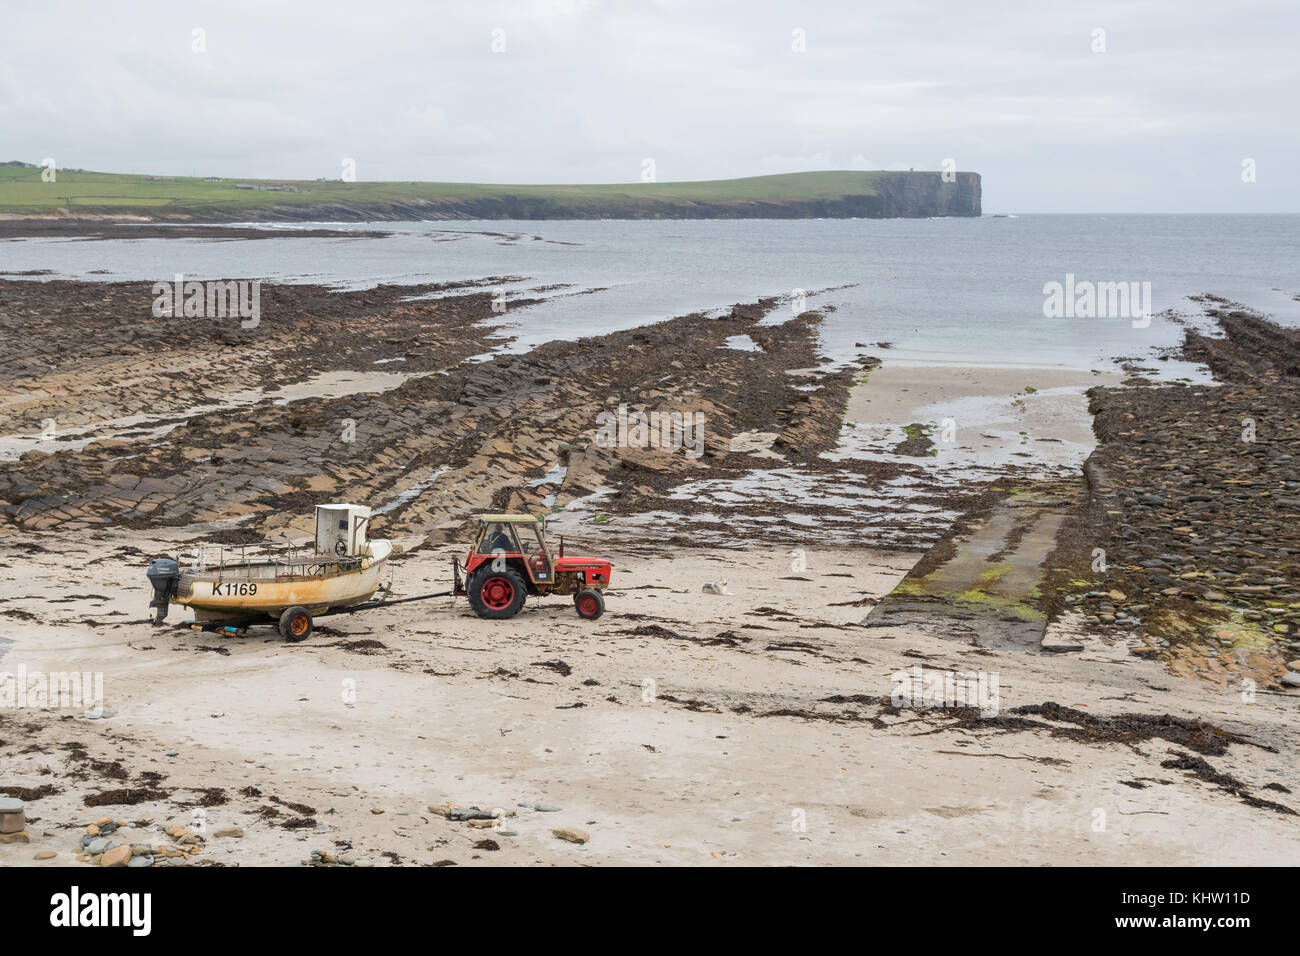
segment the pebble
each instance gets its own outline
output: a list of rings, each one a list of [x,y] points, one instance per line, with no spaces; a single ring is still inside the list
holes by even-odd
[[[101,857],[100,865],[104,867],[119,867],[128,866],[132,858],[132,848],[128,845],[121,845],[108,850]]]
[[[34,858],[37,860],[45,860],[54,859],[58,854],[54,851],[49,851],[47,850],[36,853]]]
[[[562,808],[555,805],[543,803],[539,803],[534,805],[533,809],[539,812],[559,812]]]
[[[486,811],[476,807],[468,808],[456,808],[452,809],[447,812],[447,818],[454,821],[485,820],[490,820],[495,819],[497,814],[492,811]]]
[[[587,843],[590,838],[586,832],[580,829],[574,828],[558,828],[552,830],[553,836],[561,840],[581,845]]]

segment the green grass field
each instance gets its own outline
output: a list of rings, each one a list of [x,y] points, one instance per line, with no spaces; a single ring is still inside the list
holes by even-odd
[[[848,195],[875,195],[880,177],[905,174],[874,171],[836,171],[797,173],[715,181],[594,185],[509,185],[425,182],[327,182],[292,180],[223,179],[212,183],[197,177],[149,177],[145,175],[57,171],[56,182],[42,182],[40,168],[0,167],[0,215],[47,214],[63,208],[71,214],[121,214],[131,212],[177,218],[230,217],[268,207],[338,205],[357,206],[423,201],[468,202],[511,198],[575,209],[657,202],[706,203],[787,202],[838,199]],[[297,193],[236,188],[238,184],[257,186],[293,185]]]

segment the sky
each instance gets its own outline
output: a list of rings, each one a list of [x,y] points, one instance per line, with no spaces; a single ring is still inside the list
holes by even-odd
[[[543,0],[438,2],[415,0],[273,0],[65,2],[7,4],[0,31],[0,158],[116,172],[273,178],[337,178],[350,159],[358,179],[531,183],[638,182],[649,159],[657,181],[717,179],[817,169],[941,169],[945,160],[983,175],[984,212],[1300,212],[1299,6],[1292,0],[1138,2],[768,2]]]

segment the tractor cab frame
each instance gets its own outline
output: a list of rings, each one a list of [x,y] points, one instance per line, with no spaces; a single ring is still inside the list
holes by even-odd
[[[565,556],[563,537],[558,552],[553,554],[547,543],[544,516],[508,514],[479,515],[475,536],[465,560],[463,572],[459,561],[453,558],[454,594],[467,596],[472,608],[481,618],[502,619],[514,616],[522,608],[526,595],[543,596],[553,593],[573,596],[577,612],[581,617],[594,620],[604,612],[603,592],[609,583],[613,564],[605,559]]]

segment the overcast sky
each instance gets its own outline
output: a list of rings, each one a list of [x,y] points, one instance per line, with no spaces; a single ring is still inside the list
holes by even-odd
[[[527,183],[640,181],[643,159],[653,158],[658,181],[724,178],[813,169],[939,167],[946,158],[983,175],[985,212],[1300,212],[1299,7],[1294,0],[1142,2],[766,2],[539,0],[449,3],[390,0],[59,2],[7,3],[0,40],[0,157],[109,171],[286,178],[339,177],[344,157],[355,159],[357,178]],[[1256,182],[1242,182],[1242,163],[1255,161]]]

